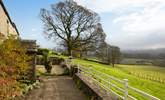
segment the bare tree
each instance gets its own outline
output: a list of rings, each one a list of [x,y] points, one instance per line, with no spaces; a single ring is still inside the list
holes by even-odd
[[[99,59],[100,60],[104,63],[108,64],[112,64],[113,68],[115,64],[120,62],[121,58],[121,55],[120,48],[116,46],[112,46],[108,44],[105,42],[103,42],[100,46],[99,50],[98,48],[96,55],[97,53],[97,56]]]
[[[71,52],[74,48],[75,47],[80,44],[81,46],[89,44],[91,41],[91,40],[95,39],[96,34],[97,35],[94,31],[96,27],[100,20],[100,18],[97,13],[94,12],[79,5],[76,2],[67,0],[67,1],[56,3],[58,4],[51,5],[51,10],[41,9],[40,14],[42,22],[43,20],[44,25],[44,29],[45,33],[47,33],[48,38],[51,38],[60,39],[65,42],[67,47],[68,55],[71,55]]]
[[[119,47],[115,46],[109,46],[108,51],[108,55],[107,53],[108,58],[108,62],[111,63],[114,68],[114,66],[117,62],[118,63],[119,63],[121,54],[120,49]]]
[[[92,39],[89,40],[88,43],[84,43],[83,45],[83,42],[80,42],[80,46],[77,47],[80,47],[81,55],[82,57],[83,55],[83,53],[86,57],[88,52],[94,52],[92,53],[96,52],[99,48],[101,48],[102,43],[106,42],[105,41],[106,35],[103,30],[102,27],[103,26],[99,23],[98,23],[95,28],[95,29],[92,34],[95,34]]]
[[[99,60],[102,60],[100,61],[104,63],[111,64],[109,63],[110,59],[109,61],[110,50],[109,47],[110,49],[110,45],[105,42],[101,42],[98,49],[97,48],[96,55]]]

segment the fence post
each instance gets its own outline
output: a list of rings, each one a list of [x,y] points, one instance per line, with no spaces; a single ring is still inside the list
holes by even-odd
[[[110,90],[111,85],[110,87],[111,83],[109,78],[108,82],[109,88],[108,86],[109,90]]]
[[[94,77],[92,75],[91,68],[90,66],[88,69],[89,76]]]
[[[124,95],[124,100],[127,100],[128,98],[128,79],[124,79],[125,92]]]
[[[80,69],[79,64],[77,64],[78,72],[78,76],[80,73]]]
[[[111,86],[111,82],[109,78],[108,82],[108,86],[109,90],[108,91],[108,95],[110,95]]]

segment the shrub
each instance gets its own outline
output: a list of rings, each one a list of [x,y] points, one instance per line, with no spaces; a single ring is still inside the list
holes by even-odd
[[[50,60],[49,59],[49,50],[45,49],[46,50],[42,51],[43,55],[44,65],[47,72],[47,73],[51,73],[52,68],[52,64]]]
[[[47,73],[51,73],[52,67],[52,65],[50,61],[46,61],[45,64],[45,68],[47,72]]]
[[[25,48],[22,47],[19,41],[19,40],[12,36],[11,36],[7,38],[9,39],[4,40],[3,43],[0,44],[0,98],[7,99],[11,97],[16,96],[21,94],[20,82],[18,81],[25,78],[28,71],[28,62],[27,62],[30,58],[27,54],[26,56],[26,52]]]
[[[74,74],[78,72],[78,66],[76,65],[71,65],[70,68],[70,76],[74,76]]]

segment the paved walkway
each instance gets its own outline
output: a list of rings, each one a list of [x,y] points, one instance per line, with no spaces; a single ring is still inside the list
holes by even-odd
[[[57,65],[53,65],[52,68],[51,74],[54,75],[62,75],[64,72],[64,68],[61,68],[61,67]],[[38,70],[43,73],[46,73],[45,69],[43,65],[38,65],[36,66],[37,70]]]
[[[67,76],[46,76],[48,77],[43,77],[43,82],[41,83],[41,87],[39,89],[35,89],[30,92],[25,99],[26,100],[87,100],[86,96],[78,89],[77,88],[71,77]],[[58,67],[55,67],[60,70],[62,70]]]

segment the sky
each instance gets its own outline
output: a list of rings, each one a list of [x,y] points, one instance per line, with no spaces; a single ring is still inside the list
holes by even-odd
[[[131,50],[140,49],[148,49],[165,48],[165,0],[73,0],[75,1],[80,5],[92,10],[99,14],[101,18],[101,22],[103,26],[104,31],[107,35],[106,42],[112,45],[114,45],[119,46],[122,50],[126,50],[131,49]],[[43,8],[50,9],[50,5],[53,4],[57,3],[62,0],[3,0],[10,15],[13,20],[16,24],[21,35],[21,38],[26,39],[33,39],[37,40],[37,43],[42,47],[51,48],[55,47],[55,45],[59,41],[55,41],[47,40],[43,34],[43,26],[39,16],[40,9]]]

